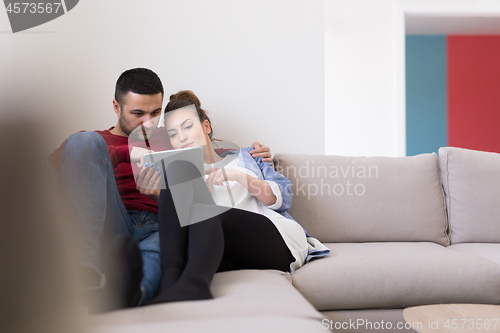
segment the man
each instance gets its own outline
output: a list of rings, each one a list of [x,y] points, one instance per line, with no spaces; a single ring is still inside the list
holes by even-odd
[[[69,137],[49,158],[53,166],[59,171],[66,197],[78,222],[77,226],[82,245],[81,271],[88,288],[98,288],[102,275],[101,253],[106,252],[112,239],[119,235],[129,235],[138,245],[142,259],[143,276],[114,276],[112,272],[123,271],[118,269],[115,262],[104,263],[108,273],[106,277],[108,287],[111,278],[116,292],[122,294],[120,290],[127,287],[132,279],[140,279],[140,292],[120,300],[112,306],[118,308],[138,305],[152,298],[158,290],[161,278],[161,267],[157,217],[158,211],[159,190],[152,189],[148,186],[141,187],[141,184],[154,183],[160,177],[160,169],[143,165],[139,185],[134,178],[131,163],[139,158],[129,151],[129,136],[134,135],[135,129],[141,126],[143,135],[147,136],[153,147],[170,148],[163,135],[155,135],[159,117],[161,113],[164,91],[159,77],[149,69],[135,68],[121,74],[116,84],[113,107],[118,119],[117,124],[108,130],[76,133]],[[269,148],[255,142],[254,150],[250,152],[254,158],[264,157],[264,161],[272,161]],[[111,248],[118,252],[126,243],[115,244]],[[135,271],[132,266],[128,271]]]

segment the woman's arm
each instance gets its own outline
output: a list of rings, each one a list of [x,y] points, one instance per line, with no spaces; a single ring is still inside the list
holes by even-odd
[[[292,185],[289,179],[280,173],[274,170],[274,167],[270,163],[266,163],[261,160],[256,162],[260,168],[264,180],[269,181],[275,183],[280,193],[282,198],[281,202],[281,206],[273,209],[282,214],[286,212],[290,209],[293,197],[292,190]]]
[[[277,202],[277,197],[276,197],[267,181],[258,179],[247,174],[242,171],[231,169],[216,169],[210,173],[206,181],[210,191],[211,189],[211,184],[215,185],[222,186],[224,181],[236,181],[243,186],[262,203],[266,205],[272,205]]]
[[[279,205],[275,205],[270,208],[281,214],[285,213],[290,209],[293,197],[291,184],[290,180],[278,172],[274,170],[274,166],[270,163],[266,163],[261,157],[258,157],[253,159],[247,158],[244,163],[246,168],[249,168],[257,174],[261,174],[263,179],[272,183],[274,187],[272,187],[275,193],[279,193],[280,197],[279,201]],[[244,148],[241,150],[251,151],[253,147]],[[253,168],[254,161],[258,168],[259,169]],[[245,158],[246,154],[242,154],[243,158]]]

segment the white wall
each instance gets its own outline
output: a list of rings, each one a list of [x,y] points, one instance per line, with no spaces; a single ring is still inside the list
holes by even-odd
[[[327,1],[325,7],[325,21],[326,97],[325,121],[326,127],[326,153],[340,155],[390,155],[394,153],[393,113],[391,95],[393,94],[391,76],[393,61],[391,52],[392,42],[392,0],[374,0]]]
[[[361,155],[404,156],[406,144],[405,139],[405,86],[404,51],[405,15],[448,17],[464,16],[479,17],[500,17],[500,0],[325,0],[325,150],[326,154],[349,155]]]
[[[166,96],[182,89],[191,89],[200,96],[203,105],[210,113],[216,136],[246,146],[257,140],[271,147],[273,152],[285,152],[323,154],[325,149],[324,108],[324,0],[253,0],[249,1],[219,0],[178,0],[174,1],[132,0],[81,0],[74,9],[58,19],[24,32],[12,34],[6,12],[0,9],[0,96],[2,117],[14,116],[29,119],[51,119],[55,126],[48,139],[47,148],[49,152],[71,134],[82,129],[91,130],[108,128],[116,123],[112,102],[115,82],[122,71],[135,67],[147,67],[157,72],[164,84]]]
[[[56,118],[56,129],[52,131],[48,143],[51,149],[75,131],[107,128],[117,122],[111,106],[115,82],[121,72],[132,67],[149,67],[159,74],[164,84],[167,96],[182,89],[192,89],[198,94],[213,120],[217,137],[248,146],[256,139],[270,146],[273,152],[286,152],[319,154],[405,156],[405,116],[404,39],[405,14],[448,17],[459,16],[500,16],[500,0],[183,0],[156,1],[150,0],[82,0],[72,11],[58,19],[25,32],[12,35],[5,11],[0,10],[0,107],[4,117],[11,115],[33,118]]]

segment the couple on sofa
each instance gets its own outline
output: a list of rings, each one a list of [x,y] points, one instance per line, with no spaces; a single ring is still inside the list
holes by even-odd
[[[239,269],[274,269],[292,272],[309,260],[329,254],[329,250],[309,235],[286,213],[291,204],[291,190],[289,181],[272,168],[269,149],[256,143],[255,147],[226,152],[219,156],[211,144],[212,126],[198,99],[193,93],[186,91],[171,96],[162,121],[163,129],[157,129],[163,101],[163,87],[157,75],[150,70],[137,68],[123,72],[117,82],[113,104],[119,123],[108,131],[84,132],[72,135],[50,158],[59,167],[66,195],[79,223],[83,249],[82,265],[90,287],[99,285],[101,273],[100,255],[104,248],[108,259],[102,264],[106,279],[105,287],[99,289],[90,309],[93,313],[139,305],[173,301],[211,299],[210,284],[215,272]],[[204,178],[193,164],[185,161],[177,161],[168,165],[165,176],[159,166],[146,165],[142,159],[145,149],[128,146],[129,139],[140,139],[133,136],[143,136],[151,147],[161,150],[203,146],[204,162],[215,167]],[[196,207],[196,198],[202,197],[207,210],[225,206],[219,213],[197,223],[181,227],[170,187],[179,185],[197,193],[190,197],[187,206]],[[227,190],[240,195],[237,204],[227,202]],[[138,165],[141,169],[136,184],[131,163]],[[165,189],[159,189],[160,180],[166,176]]]

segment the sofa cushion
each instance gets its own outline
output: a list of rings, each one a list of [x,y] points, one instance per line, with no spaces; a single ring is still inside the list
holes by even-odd
[[[103,315],[91,316],[91,321],[94,326],[106,326],[120,324],[146,323],[154,321],[203,319],[224,318],[238,316],[269,315],[279,315],[303,317],[318,319],[323,319],[321,315],[292,285],[289,279],[290,274],[272,270],[240,270],[217,273],[212,281],[211,288],[214,299],[210,300],[175,302],[134,308],[111,312]]]
[[[476,255],[496,263],[500,265],[500,244],[486,243],[460,243],[458,244],[454,244],[448,247],[448,249]]]
[[[394,308],[437,303],[475,303],[496,304],[500,303],[500,265],[475,255],[451,250],[438,244],[427,242],[406,243],[347,243],[325,244],[333,251],[331,256],[308,263],[292,274],[293,285],[319,310],[378,308]]]
[[[290,213],[311,235],[324,242],[429,241],[448,246],[445,204],[439,172],[437,155],[433,153],[407,157],[350,157],[315,155],[275,154],[276,169],[290,179],[294,196]]]
[[[333,321],[333,327],[339,328],[335,331],[340,331],[340,327],[343,333],[349,332],[356,333],[362,333],[395,332],[399,333],[403,332],[412,333],[418,333],[411,328],[403,328],[406,323],[403,313],[404,309],[362,309],[360,310],[346,310],[324,311],[322,313],[329,321]]]
[[[480,242],[500,242],[500,154],[449,147],[439,149],[439,159],[447,205],[447,211],[451,234],[451,243]]]
[[[253,333],[257,332],[262,333],[271,333],[282,332],[293,333],[316,332],[325,332],[324,328],[318,319],[292,317],[287,316],[269,315],[260,315],[258,316],[241,316],[222,318],[212,318],[184,320],[171,320],[155,321],[137,324],[123,324],[119,323],[109,326],[95,326],[85,332],[94,333],[136,333],[140,332],[155,333],[227,333]]]

